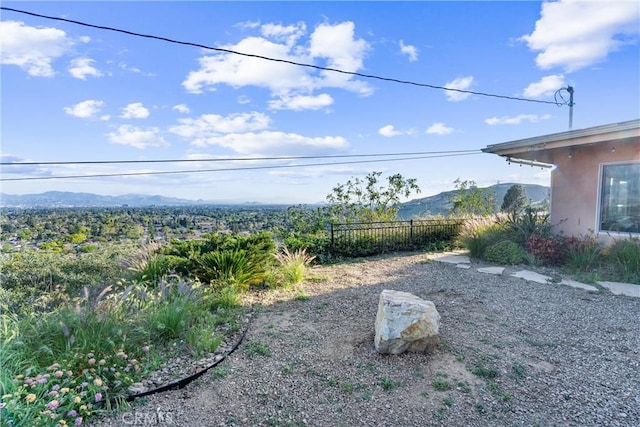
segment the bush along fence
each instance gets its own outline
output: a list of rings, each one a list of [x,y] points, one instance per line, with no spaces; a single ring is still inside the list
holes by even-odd
[[[446,246],[450,246],[458,235],[464,223],[463,219],[443,219],[439,220],[415,220],[386,222],[330,224],[330,243],[331,251],[334,256],[354,257],[381,254],[387,252],[425,249],[434,248],[441,249]]]

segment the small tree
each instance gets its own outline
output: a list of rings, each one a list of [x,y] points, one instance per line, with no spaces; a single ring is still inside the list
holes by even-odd
[[[451,198],[452,205],[451,213],[455,215],[464,216],[486,216],[494,213],[496,204],[495,191],[486,189],[479,189],[474,180],[469,180],[461,181],[459,177],[454,183],[457,190]]]
[[[396,219],[398,210],[397,205],[401,197],[408,197],[413,193],[421,193],[416,180],[404,178],[400,173],[387,177],[387,186],[380,185],[380,177],[383,172],[372,172],[363,179],[353,178],[333,188],[332,192],[327,197],[327,201],[332,204],[331,218],[335,221],[358,221],[362,222],[385,221],[391,221]]]
[[[518,184],[515,184],[508,189],[503,199],[501,207],[502,211],[516,214],[521,212],[528,204],[528,201],[525,190],[523,186]]]

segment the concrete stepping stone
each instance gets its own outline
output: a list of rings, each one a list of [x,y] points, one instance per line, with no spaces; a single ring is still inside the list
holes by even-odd
[[[640,298],[640,285],[625,283],[617,282],[599,281],[598,284],[606,288],[611,292],[616,295],[624,295],[633,297]]]
[[[485,267],[483,268],[478,268],[477,271],[480,272],[490,274],[498,275],[502,275],[505,269],[504,267]]]
[[[511,274],[511,276],[521,278],[526,280],[544,284],[548,283],[553,280],[551,277],[540,274],[532,271],[527,270],[523,270]]]
[[[429,259],[440,262],[455,264],[469,264],[470,262],[469,256],[465,255],[461,255],[446,253],[442,254],[430,255]]]
[[[569,279],[563,279],[560,283],[571,287],[583,289],[588,291],[592,291],[596,292],[600,290],[594,286],[586,284],[576,281]]]

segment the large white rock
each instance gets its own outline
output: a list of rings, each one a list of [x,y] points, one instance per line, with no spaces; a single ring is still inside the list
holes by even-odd
[[[390,290],[383,290],[380,296],[375,326],[375,347],[378,352],[384,354],[400,354],[406,351],[413,352],[424,352],[433,344],[439,331],[440,316],[433,303],[406,292]]]

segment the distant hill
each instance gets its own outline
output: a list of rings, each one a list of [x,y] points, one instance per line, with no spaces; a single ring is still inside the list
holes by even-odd
[[[16,195],[0,193],[0,207],[43,208],[104,207],[120,207],[124,206],[135,207],[163,206],[230,205],[240,205],[263,206],[263,204],[254,202],[241,203],[230,201],[216,201],[192,200],[152,195],[131,194],[118,196],[109,196],[85,193],[51,191],[46,193],[34,194]],[[401,219],[409,219],[418,216],[448,215],[451,205],[450,198],[456,191],[448,191],[433,196],[413,200],[399,205],[399,215]],[[529,184],[521,184],[532,204],[538,204],[549,200],[549,187]],[[502,203],[504,196],[513,183],[495,185],[487,188],[495,190],[496,196],[496,201],[498,208]]]
[[[416,217],[422,217],[440,215],[448,215],[452,205],[450,199],[456,192],[456,190],[439,193],[436,195],[424,198],[412,200],[399,205],[399,218],[407,220]],[[532,184],[518,184],[523,187],[532,205],[541,204],[550,201],[550,187]],[[505,183],[483,188],[485,189],[494,190],[496,199],[496,207],[499,209],[502,204],[505,195],[509,188],[517,184],[511,183]]]
[[[51,191],[38,194],[15,195],[0,193],[0,206],[5,207],[23,207],[27,208],[48,207],[103,207],[126,206],[136,207],[151,206],[187,206],[208,203],[201,200],[196,201],[183,199],[166,197],[157,195],[148,195],[132,194],[117,196],[108,196],[89,193],[82,193]]]

